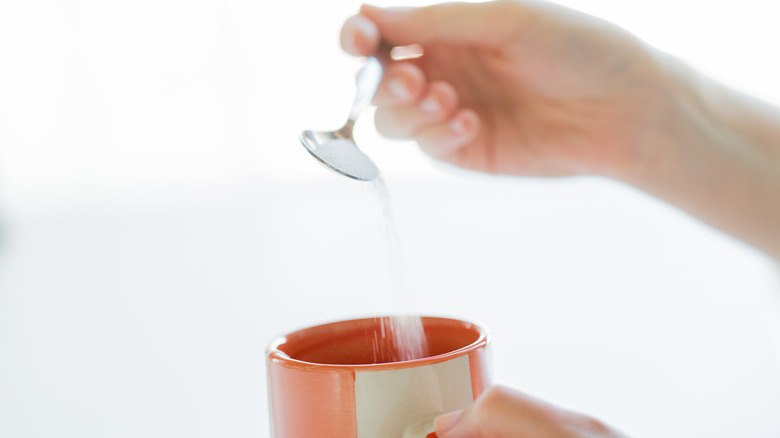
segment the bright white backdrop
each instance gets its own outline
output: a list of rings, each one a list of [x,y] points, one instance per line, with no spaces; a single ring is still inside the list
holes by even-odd
[[[163,0],[133,2],[5,0],[0,3],[0,437],[268,436],[263,348],[274,335],[312,323],[395,310],[397,304],[387,296],[372,200],[361,184],[335,176],[317,165],[296,142],[300,129],[337,127],[344,120],[359,62],[339,52],[336,38],[342,19],[357,10],[358,2]],[[495,379],[556,403],[596,415],[636,436],[776,437],[780,432],[780,375],[768,327],[780,321],[773,267],[757,253],[626,187],[592,177],[560,180],[493,178],[443,168],[422,156],[411,144],[382,141],[366,119],[358,127],[358,140],[379,164],[387,181],[407,264],[411,310],[479,319],[493,329]],[[777,50],[779,4],[756,0],[733,1],[659,0],[652,2],[569,0],[567,5],[614,21],[730,85],[780,104],[780,55]]]

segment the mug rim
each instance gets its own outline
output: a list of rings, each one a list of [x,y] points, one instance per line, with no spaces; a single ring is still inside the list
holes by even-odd
[[[340,320],[305,327],[275,338],[266,349],[266,359],[288,367],[316,371],[331,371],[340,372],[393,370],[434,364],[444,362],[467,354],[488,344],[491,338],[491,333],[485,325],[475,321],[463,318],[427,315],[418,315],[422,320],[429,319],[453,322],[475,327],[479,335],[476,340],[460,348],[437,355],[404,361],[364,364],[329,364],[305,361],[293,358],[279,348],[286,342],[288,337],[309,330],[330,326],[386,318],[411,316],[409,315],[384,315]]]

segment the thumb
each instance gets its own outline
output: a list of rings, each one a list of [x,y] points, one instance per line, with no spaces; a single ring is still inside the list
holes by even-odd
[[[487,46],[492,46],[504,42],[521,23],[519,22],[523,15],[521,6],[517,2],[500,1],[484,3],[446,3],[416,8],[381,8],[364,4],[360,10],[360,14],[374,22],[380,31],[382,40],[392,46],[415,44],[444,43],[460,43]]]
[[[462,409],[457,411],[451,412],[442,415],[436,418],[435,423],[436,432],[438,437],[444,436],[447,432],[456,427],[460,420],[464,412]]]
[[[557,409],[517,391],[501,386],[494,386],[489,388],[477,398],[475,402],[462,411],[455,411],[438,417],[435,422],[437,437],[442,438],[471,438],[489,436],[498,436],[506,438],[521,437],[549,438],[567,436],[559,432],[561,429],[556,421]],[[605,437],[602,435],[591,435],[595,437]]]

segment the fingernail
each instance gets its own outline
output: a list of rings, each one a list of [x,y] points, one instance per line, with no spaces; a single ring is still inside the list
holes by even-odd
[[[433,95],[429,95],[421,101],[420,105],[420,109],[424,112],[430,114],[436,113],[441,109],[441,105],[438,99]]]
[[[364,17],[360,17],[362,18],[356,21],[356,25],[359,31],[365,36],[371,38],[378,36],[377,28],[375,24],[371,21]]]
[[[392,95],[400,99],[408,99],[412,96],[405,82],[400,79],[395,78],[389,80],[388,84],[388,88]]]
[[[465,120],[462,116],[458,116],[449,123],[449,127],[451,132],[456,135],[462,135],[466,132],[467,128]]]
[[[357,54],[356,41],[357,38],[355,34],[350,38],[344,38],[342,39],[343,43],[343,48],[347,53],[356,54]]]
[[[444,414],[436,418],[435,423],[436,431],[439,436],[454,428],[459,421],[463,413],[463,410],[459,410]]]

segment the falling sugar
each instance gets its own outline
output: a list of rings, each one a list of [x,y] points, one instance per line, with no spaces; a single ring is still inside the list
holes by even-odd
[[[345,139],[335,139],[320,144],[310,152],[329,167],[347,176],[366,181],[370,198],[376,206],[380,248],[378,252],[387,278],[388,291],[400,315],[381,319],[381,329],[373,341],[374,351],[374,362],[393,362],[417,359],[428,356],[428,348],[420,317],[409,315],[404,312],[408,291],[403,280],[403,269],[401,251],[390,206],[387,188],[374,163],[352,141]]]
[[[402,257],[402,253],[390,205],[388,191],[383,179],[379,176],[367,185],[369,194],[376,202],[381,246],[379,253],[384,256],[382,261],[386,268],[389,291],[395,299],[395,303],[402,312],[397,316],[382,319],[381,333],[385,341],[390,340],[391,350],[394,354],[384,359],[391,361],[403,361],[417,359],[428,356],[429,351],[420,316],[405,314],[409,292],[404,281]],[[386,342],[378,342],[379,345]]]

